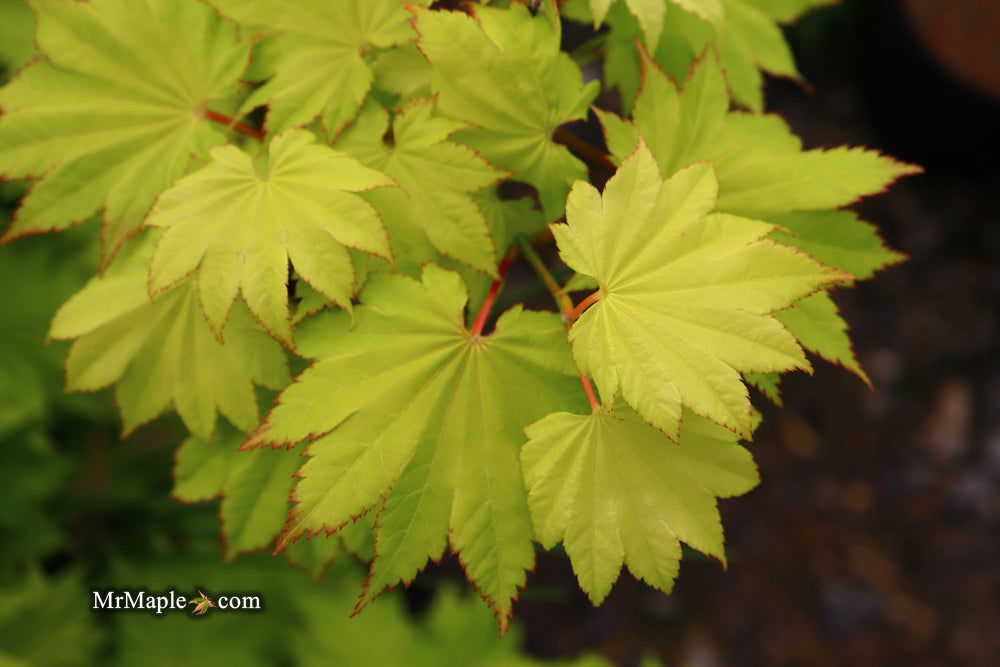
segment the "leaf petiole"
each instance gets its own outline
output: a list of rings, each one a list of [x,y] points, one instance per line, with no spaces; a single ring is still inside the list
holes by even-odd
[[[488,293],[482,304],[470,329],[470,334],[474,337],[481,335],[487,319],[498,294],[506,273],[517,254],[517,246],[512,246],[498,267],[498,276],[492,283]]]
[[[571,298],[564,292],[530,242],[524,236],[519,236],[516,241],[523,254],[547,288],[561,311],[564,323],[568,329],[577,318],[580,312],[596,300],[596,292],[582,301],[578,306],[574,307]],[[601,406],[588,377],[581,373],[580,378],[584,390],[592,410],[596,410]]]
[[[265,135],[264,130],[255,129],[245,124],[218,112],[206,108],[202,113],[206,119],[229,127],[245,135],[263,142]]]

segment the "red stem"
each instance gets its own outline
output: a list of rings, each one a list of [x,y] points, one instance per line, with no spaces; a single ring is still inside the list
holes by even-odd
[[[610,156],[561,127],[554,131],[554,138],[579,156],[598,166],[615,171],[617,166]]]
[[[576,305],[574,309],[567,314],[567,318],[570,323],[575,322],[583,313],[587,308],[598,300],[599,300],[599,292],[594,292],[583,299],[580,303]]]
[[[498,268],[498,277],[494,280],[484,301],[479,310],[470,330],[471,336],[480,336],[503,281],[506,273],[516,254],[517,246],[512,246],[510,250],[500,264]]]
[[[207,109],[202,112],[206,118],[212,121],[228,126],[245,135],[256,139],[259,141],[263,141],[265,134],[262,130],[258,130],[235,120],[223,114]]]
[[[579,376],[590,405],[593,411],[595,411],[600,407],[600,403],[597,398],[589,378],[580,372]]]

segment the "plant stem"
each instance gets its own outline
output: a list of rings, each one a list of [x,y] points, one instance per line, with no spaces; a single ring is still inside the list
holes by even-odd
[[[526,258],[547,288],[561,311],[562,318],[567,329],[569,329],[578,316],[578,313],[597,300],[597,293],[592,294],[574,308],[571,298],[565,294],[529,241],[523,237],[517,237],[517,243]],[[585,393],[592,410],[598,410],[600,404],[589,378],[581,372],[579,376]]]
[[[593,164],[603,167],[612,171],[616,170],[617,166],[611,158],[602,151],[569,132],[562,127],[558,127],[554,133],[554,138],[579,155]]]
[[[589,306],[599,300],[599,292],[594,292],[587,296],[566,315],[571,323],[577,320]]]
[[[222,114],[206,108],[203,112],[205,118],[212,121],[232,128],[245,135],[256,139],[259,141],[263,141],[265,134],[262,130],[255,129],[243,123],[235,121],[234,119]]]
[[[559,307],[565,321],[569,314],[573,309],[572,301],[569,296],[561,291],[561,287],[528,240],[519,236],[517,242],[524,256],[542,281]]]
[[[487,319],[498,294],[506,273],[517,253],[517,246],[512,246],[498,268],[498,276],[492,283],[488,293],[482,304],[470,329],[471,336],[480,336],[485,325]]]
[[[600,407],[600,403],[597,398],[589,378],[580,372],[579,376],[592,411],[596,411]]]

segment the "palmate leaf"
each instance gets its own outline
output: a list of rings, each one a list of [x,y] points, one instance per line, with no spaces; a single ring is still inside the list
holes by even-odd
[[[686,166],[704,160],[712,160],[720,184],[718,210],[757,217],[792,211],[812,211],[846,206],[867,195],[881,192],[898,178],[921,171],[918,167],[893,160],[874,151],[848,147],[803,151],[801,142],[778,116],[729,112],[729,95],[719,63],[710,53],[695,65],[682,91],[641,48],[644,82],[632,112],[632,124],[608,112],[599,112],[611,153],[619,161],[633,152],[639,135],[644,138],[664,174],[669,175]]]
[[[813,7],[830,4],[832,0],[719,0],[713,13],[695,11],[671,0],[644,0],[630,4],[628,12],[613,6],[606,20],[613,27],[607,39],[607,55],[604,65],[606,86],[618,86],[626,105],[631,105],[640,82],[639,63],[633,42],[640,33],[646,46],[658,62],[679,78],[698,56],[709,49],[719,55],[735,102],[754,111],[764,110],[763,73],[794,79],[800,79],[792,53],[782,33],[781,24],[788,24]],[[574,7],[574,13],[579,19],[579,8]]]
[[[625,562],[633,576],[667,593],[678,573],[682,542],[725,563],[722,528],[715,498],[743,494],[760,481],[750,453],[736,443],[736,435],[685,410],[679,445],[669,441],[663,433],[650,426],[621,402],[613,409],[601,408],[586,416],[562,412],[550,415],[525,429],[530,441],[522,449],[521,459],[529,494],[529,503],[537,538],[547,549],[562,541],[581,586],[596,606],[605,599]]]
[[[679,437],[681,405],[749,439],[751,431],[751,411],[747,390],[740,377],[741,372],[774,372],[811,368],[797,342],[771,314],[826,285],[851,277],[818,264],[807,256],[762,238],[772,231],[773,225],[724,214],[708,214],[716,204],[718,186],[710,166],[703,163],[682,170],[664,183],[649,148],[643,143],[607,183],[603,196],[588,183],[578,182],[569,195],[566,223],[551,226],[563,260],[573,269],[598,281],[597,301],[574,323],[570,333],[575,358],[582,371],[593,376],[606,403],[619,393],[641,416],[675,440]]]
[[[429,559],[440,559],[449,540],[470,578],[495,611],[502,628],[506,627],[513,598],[534,561],[531,526],[517,456],[524,439],[521,428],[551,411],[580,405],[583,398],[565,342],[565,330],[558,315],[512,309],[501,315],[494,333],[486,337],[469,334],[464,325],[465,289],[458,274],[428,264],[420,282],[400,275],[374,274],[363,291],[353,330],[345,313],[327,313],[311,328],[312,344],[302,332],[302,349],[326,354],[281,395],[280,402],[248,444],[288,445],[313,437],[293,497],[296,502],[280,545],[322,530],[335,530],[369,509],[377,506],[376,555],[361,605],[388,587],[411,580]]]
[[[874,227],[848,211],[820,210],[849,204],[859,198],[883,190],[898,177],[917,172],[919,168],[894,161],[875,152],[852,148],[802,151],[800,141],[778,117],[728,112],[729,98],[724,77],[715,59],[710,54],[695,67],[681,91],[643,51],[644,84],[633,110],[633,124],[606,112],[599,112],[612,153],[621,160],[633,149],[640,134],[648,143],[661,168],[666,174],[703,159],[713,160],[720,186],[718,208],[762,219],[777,225],[770,238],[797,248],[824,263],[864,280],[904,257],[885,246]],[[852,352],[845,325],[829,297],[818,296],[779,315],[805,348],[856,373],[864,382],[868,380]]]
[[[433,66],[433,88],[438,96],[438,109],[445,115],[476,126],[459,134],[457,139],[479,150],[492,164],[516,172],[515,177],[537,187],[547,221],[560,217],[570,183],[587,175],[585,166],[565,148],[552,142],[553,132],[562,124],[585,117],[588,105],[597,93],[597,82],[583,86],[580,69],[560,48],[560,23],[553,2],[546,2],[534,17],[525,6],[516,4],[507,9],[476,6],[475,17],[459,12],[415,9],[418,46]],[[475,54],[476,66],[470,67],[470,54]]]
[[[249,58],[249,47],[237,41],[236,28],[199,1],[157,0],[130,2],[119,0],[93,0],[86,2],[35,0],[32,4],[38,16],[37,44],[45,58],[26,67],[0,94],[0,105],[6,111],[0,119],[0,174],[9,179],[39,178],[1,240],[66,228],[103,209],[102,258],[104,266],[125,240],[136,233],[156,196],[190,168],[194,157],[205,158],[211,146],[226,141],[218,126],[213,126],[203,113],[207,103],[231,96],[239,91],[238,80]]]
[[[820,291],[797,302],[790,308],[776,313],[775,317],[785,325],[790,332],[807,351],[814,352],[831,363],[839,364],[859,377],[862,381],[871,386],[870,380],[858,361],[847,333],[848,326],[839,313],[837,306],[826,291]]]
[[[746,4],[752,6],[774,20],[783,23],[790,23],[796,20],[811,9],[828,5],[835,4],[838,0],[742,0]]]
[[[722,22],[724,12],[721,0],[625,0],[626,5],[630,13],[635,17],[641,28],[647,45],[654,47],[659,43],[666,9],[666,5],[668,1],[672,2],[686,11],[690,12],[712,22]],[[611,6],[616,0],[589,0],[589,4],[593,17],[594,27],[598,29],[604,21]]]
[[[272,133],[304,125],[319,117],[328,135],[335,136],[360,110],[372,84],[373,74],[366,55],[369,50],[390,48],[411,41],[415,35],[408,21],[410,17],[399,0],[210,0],[224,15],[267,35],[255,53],[252,75],[255,80],[267,80],[244,103],[242,113],[247,112],[258,106],[268,105],[266,126]],[[414,4],[429,4],[429,0],[417,0]]]
[[[149,244],[140,240],[135,250],[114,263],[103,276],[94,279],[62,306],[53,319],[49,337],[61,340],[75,339],[66,360],[66,386],[68,391],[92,391],[116,384],[116,401],[121,412],[124,435],[164,413],[172,404],[190,431],[207,440],[214,430],[216,410],[242,430],[254,429],[258,418],[254,383],[276,390],[288,383],[287,363],[282,348],[260,331],[241,302],[234,306],[222,333],[224,344],[215,338],[201,314],[194,285],[188,279],[150,303],[146,287]]]
[[[369,104],[357,120],[337,141],[337,148],[353,154],[365,164],[391,175],[401,187],[372,193],[367,197],[381,213],[394,243],[394,254],[407,256],[403,263],[421,264],[430,258],[423,252],[410,250],[405,240],[423,233],[437,251],[488,274],[495,274],[496,252],[486,219],[469,194],[493,185],[510,173],[495,168],[466,146],[447,140],[455,132],[466,127],[465,123],[439,117],[434,114],[434,101],[430,99],[413,99],[401,108],[391,123],[392,141],[390,145],[382,139],[390,131],[389,114],[379,105]]]
[[[220,518],[225,560],[231,561],[238,555],[262,549],[273,543],[283,527],[288,510],[288,498],[294,483],[293,475],[304,460],[297,449],[237,451],[246,438],[244,433],[223,425],[210,441],[191,435],[175,451],[173,473],[174,485],[172,496],[185,503],[203,502],[221,497]],[[285,551],[289,561],[317,576],[343,551],[344,541],[350,553],[366,552],[366,542],[370,542],[370,522],[359,521],[351,529],[327,540],[302,541],[303,546]]]
[[[779,226],[771,235],[773,239],[783,244],[796,247],[824,263],[849,273],[859,280],[871,279],[877,272],[904,260],[906,256],[885,246],[875,226],[858,218],[855,213],[845,210],[835,211],[800,211],[784,213],[768,213],[767,219]]]
[[[349,309],[356,279],[346,245],[387,258],[392,257],[385,231],[376,211],[353,192],[394,184],[390,177],[361,165],[356,159],[317,143],[313,134],[303,130],[290,130],[271,139],[267,156],[256,159],[232,145],[213,149],[211,164],[183,179],[160,197],[145,223],[150,226],[167,228],[153,255],[149,277],[150,294],[157,295],[199,267],[198,296],[209,324],[219,334],[238,292],[242,293],[251,311],[269,331],[290,347],[293,339],[286,288],[289,259],[298,274],[327,299]]]

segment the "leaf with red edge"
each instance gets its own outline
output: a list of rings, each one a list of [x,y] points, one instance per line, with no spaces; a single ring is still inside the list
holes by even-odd
[[[447,139],[467,124],[437,116],[433,99],[415,99],[407,102],[395,115],[391,123],[388,112],[379,105],[369,104],[351,127],[339,137],[336,147],[354,155],[366,165],[391,175],[401,187],[372,192],[366,197],[381,213],[393,245],[393,254],[399,257],[402,265],[419,265],[431,258],[425,249],[428,240],[435,250],[487,274],[496,275],[496,251],[487,221],[471,195],[496,183],[510,174],[494,167],[467,146]]]
[[[250,74],[252,80],[264,82],[243,104],[242,113],[267,104],[266,126],[272,133],[306,125],[318,117],[329,136],[334,137],[357,114],[370,90],[373,78],[370,52],[376,52],[411,42],[415,36],[404,3],[398,0],[209,0],[221,13],[264,36],[254,55],[254,64]],[[429,0],[418,1],[414,4],[428,4]]]
[[[229,99],[240,91],[239,80],[249,58],[249,45],[237,41],[236,28],[202,3],[153,0],[146,2],[36,0],[32,3],[38,17],[37,44],[44,58],[27,65],[0,93],[0,174],[9,179],[38,178],[1,240],[65,229],[102,210],[102,265],[106,266],[123,242],[136,234],[156,196],[208,155],[209,148],[226,140],[221,128],[205,117],[206,103]]]
[[[232,145],[213,149],[211,164],[183,179],[161,196],[146,222],[147,226],[167,228],[152,257],[149,276],[150,293],[155,296],[198,268],[198,297],[209,324],[218,334],[239,291],[250,310],[269,331],[291,348],[293,339],[287,295],[288,263],[292,263],[297,273],[326,298],[350,310],[356,278],[347,246],[391,259],[388,240],[377,212],[354,192],[395,184],[389,176],[366,167],[348,155],[317,143],[312,132],[294,129],[272,138],[266,155],[254,158]]]
[[[750,453],[736,443],[736,435],[685,410],[679,445],[669,441],[664,434],[646,423],[622,401],[613,408],[598,408],[593,414],[581,415],[562,412],[550,415],[525,429],[530,439],[521,453],[533,521],[540,543],[549,549],[562,540],[582,589],[596,606],[603,601],[625,563],[633,575],[659,590],[670,592],[679,569],[681,541],[726,563],[722,527],[715,498],[743,494],[760,481]]]
[[[139,239],[117,259],[103,276],[95,278],[63,305],[53,319],[49,337],[60,340],[75,339],[66,359],[66,386],[68,391],[94,391],[114,384],[125,435],[174,406],[189,430],[206,440],[212,437],[217,411],[242,430],[253,429],[258,419],[255,384],[278,390],[288,382],[287,362],[281,347],[258,329],[241,301],[231,311],[218,340],[202,316],[194,283],[187,279],[151,302],[147,293],[147,266],[153,239]]]
[[[512,602],[534,560],[526,496],[517,460],[525,425],[561,406],[580,406],[584,399],[565,341],[565,330],[558,315],[513,309],[503,314],[490,336],[471,335],[464,327],[465,289],[458,274],[428,264],[420,282],[400,275],[374,274],[363,291],[352,329],[346,312],[328,312],[308,331],[320,341],[319,346],[303,340],[303,346],[328,352],[281,394],[280,402],[248,444],[288,445],[312,437],[293,497],[296,502],[279,545],[284,546],[301,536],[337,529],[373,507],[378,507],[375,561],[361,602],[362,606],[386,588],[411,580],[429,559],[438,559],[449,540],[471,581],[495,611],[502,629],[506,627]]]
[[[580,69],[560,47],[561,29],[554,2],[546,2],[535,16],[523,5],[514,4],[505,9],[475,5],[474,17],[461,12],[414,9],[418,46],[433,66],[432,88],[438,97],[438,108],[442,114],[474,125],[456,137],[476,149],[496,166],[516,172],[515,178],[536,186],[547,221],[560,217],[570,183],[586,176],[586,167],[565,148],[552,142],[553,132],[562,124],[586,117],[587,106],[597,93],[597,83],[583,84]],[[469,64],[474,53],[475,67]]]

